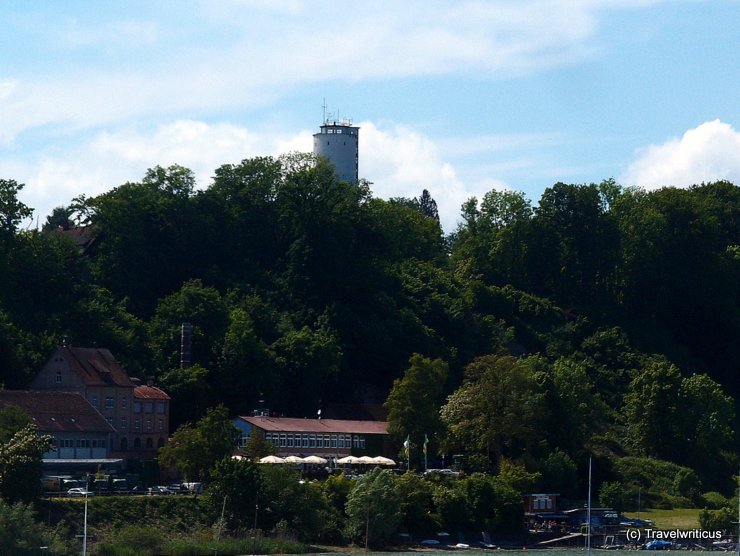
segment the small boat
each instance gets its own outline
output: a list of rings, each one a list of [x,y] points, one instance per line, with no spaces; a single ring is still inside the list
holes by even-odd
[[[668,550],[673,548],[673,544],[669,541],[664,540],[660,539],[656,539],[650,541],[643,546],[643,549],[648,550]]]

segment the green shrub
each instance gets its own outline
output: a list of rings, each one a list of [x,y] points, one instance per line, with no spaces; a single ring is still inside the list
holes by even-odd
[[[139,555],[144,556],[162,554],[165,541],[161,531],[152,527],[128,526],[117,531],[111,539],[98,546],[96,552],[101,556],[135,556]]]
[[[715,491],[711,491],[703,494],[702,499],[703,504],[706,508],[713,509],[719,509],[727,505],[728,501],[721,493]]]

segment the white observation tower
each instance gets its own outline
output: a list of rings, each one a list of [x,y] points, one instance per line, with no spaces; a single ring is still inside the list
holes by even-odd
[[[335,120],[325,114],[324,121],[320,128],[320,132],[313,135],[313,153],[324,157],[330,161],[335,168],[336,177],[340,180],[357,183],[359,178],[358,168],[359,154],[358,141],[359,127],[353,126],[350,120]]]

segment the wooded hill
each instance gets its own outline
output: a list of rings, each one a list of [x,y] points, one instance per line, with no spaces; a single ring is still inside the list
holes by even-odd
[[[574,461],[581,476],[589,453],[603,459],[602,479],[636,480],[621,471],[636,457],[670,461],[696,471],[677,496],[701,490],[731,491],[738,450],[734,436],[740,347],[740,188],[728,182],[646,191],[623,188],[611,180],[589,185],[554,184],[535,205],[520,193],[494,191],[463,204],[460,227],[445,238],[431,197],[425,190],[417,199],[374,199],[367,183],[337,183],[330,166],[312,156],[295,154],[278,158],[256,158],[218,168],[209,187],[196,191],[193,174],[183,167],[151,168],[140,183],[125,183],[95,198],[80,197],[57,209],[40,231],[18,229],[32,211],[17,200],[22,184],[0,179],[0,379],[7,388],[23,388],[59,344],[108,347],[133,375],[155,380],[173,396],[173,426],[200,418],[207,408],[223,402],[233,414],[251,411],[262,397],[269,408],[289,416],[312,416],[329,402],[389,402],[392,431],[399,442],[410,433],[417,450],[428,433],[430,452],[465,453],[472,468],[499,467],[502,461],[516,461],[547,476],[547,465]],[[179,369],[180,324],[193,324],[193,367]],[[86,226],[84,243],[61,230]]]

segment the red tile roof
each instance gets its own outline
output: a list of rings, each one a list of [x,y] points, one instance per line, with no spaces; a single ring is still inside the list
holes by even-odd
[[[62,347],[59,352],[87,386],[134,386],[126,371],[122,368],[108,349],[96,348]]]
[[[14,405],[24,410],[32,419],[42,433],[65,432],[115,432],[114,428],[106,420],[84,397],[78,393],[57,391],[25,391],[3,390],[0,394],[0,407]]]
[[[254,416],[239,416],[243,420],[265,431],[272,432],[329,433],[360,434],[377,434],[382,435],[387,434],[387,422],[379,421],[340,420],[332,419],[309,419]]]
[[[169,400],[170,398],[164,391],[157,387],[148,385],[141,385],[134,388],[134,397],[137,399],[152,399]]]

